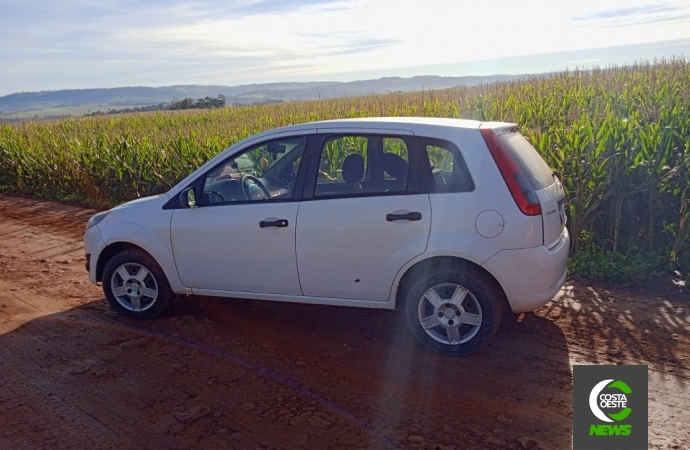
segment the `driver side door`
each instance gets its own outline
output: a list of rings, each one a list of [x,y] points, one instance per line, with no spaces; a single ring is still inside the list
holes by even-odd
[[[296,263],[295,244],[295,228],[300,194],[299,184],[304,177],[302,163],[313,138],[308,132],[264,141],[239,151],[215,166],[194,182],[199,207],[175,209],[171,220],[171,235],[174,258],[182,283],[196,292],[211,294],[215,291],[263,293],[290,295],[301,295]]]

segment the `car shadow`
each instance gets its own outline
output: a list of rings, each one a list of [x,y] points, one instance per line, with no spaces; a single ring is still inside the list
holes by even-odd
[[[203,313],[223,327],[248,339],[246,344],[259,351],[280,354],[285,361],[298,361],[302,366],[319,368],[315,372],[284,367],[300,382],[328,393],[330,398],[372,429],[402,445],[411,436],[423,436],[427,445],[430,435],[465,448],[509,447],[521,448],[518,439],[531,438],[553,448],[570,448],[572,432],[572,374],[565,337],[562,331],[549,320],[532,314],[517,316],[503,326],[492,342],[477,354],[460,358],[447,357],[430,353],[411,338],[402,314],[391,311],[206,298],[198,298]]]
[[[0,337],[0,448],[407,448],[522,448],[534,439],[547,448],[571,447],[572,379],[565,336],[552,321],[533,315],[524,315],[507,325],[481,353],[460,359],[431,354],[412,341],[400,315],[396,312],[202,297],[178,299],[170,313],[155,321],[137,321],[118,316],[103,299],[60,313],[37,318]]]

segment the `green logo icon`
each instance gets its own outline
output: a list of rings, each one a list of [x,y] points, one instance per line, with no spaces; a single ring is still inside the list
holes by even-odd
[[[617,450],[623,448],[633,450],[646,450],[648,446],[648,397],[647,366],[612,365],[608,366],[584,365],[573,367],[573,450]]]
[[[615,381],[611,379],[600,381],[592,390],[589,397],[589,405],[592,412],[599,420],[606,422],[622,421],[633,411],[627,407],[627,399],[626,395],[631,393],[630,387],[624,382],[620,380]],[[614,388],[620,390],[623,394],[600,394],[604,388]],[[604,414],[600,408],[625,408],[617,413]]]

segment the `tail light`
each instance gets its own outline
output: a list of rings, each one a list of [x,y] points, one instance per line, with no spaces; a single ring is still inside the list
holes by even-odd
[[[530,216],[541,215],[541,206],[534,190],[522,170],[510,154],[502,145],[500,141],[492,129],[488,128],[483,128],[480,132],[513,198],[521,212]]]

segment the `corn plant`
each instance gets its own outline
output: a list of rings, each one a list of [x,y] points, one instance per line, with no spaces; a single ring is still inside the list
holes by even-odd
[[[666,251],[673,258],[690,258],[690,60],[678,58],[616,67],[561,72],[527,79],[451,89],[316,101],[307,101],[196,111],[146,113],[0,125],[0,190],[80,201],[102,207],[165,191],[220,150],[250,135],[274,127],[319,120],[373,116],[427,116],[515,122],[561,178],[568,197],[567,209],[572,237],[572,251]],[[350,152],[363,153],[360,142],[340,140],[325,148],[334,167],[322,168],[331,174]],[[430,151],[435,164],[444,165],[443,154]],[[404,156],[402,148],[386,149]]]

